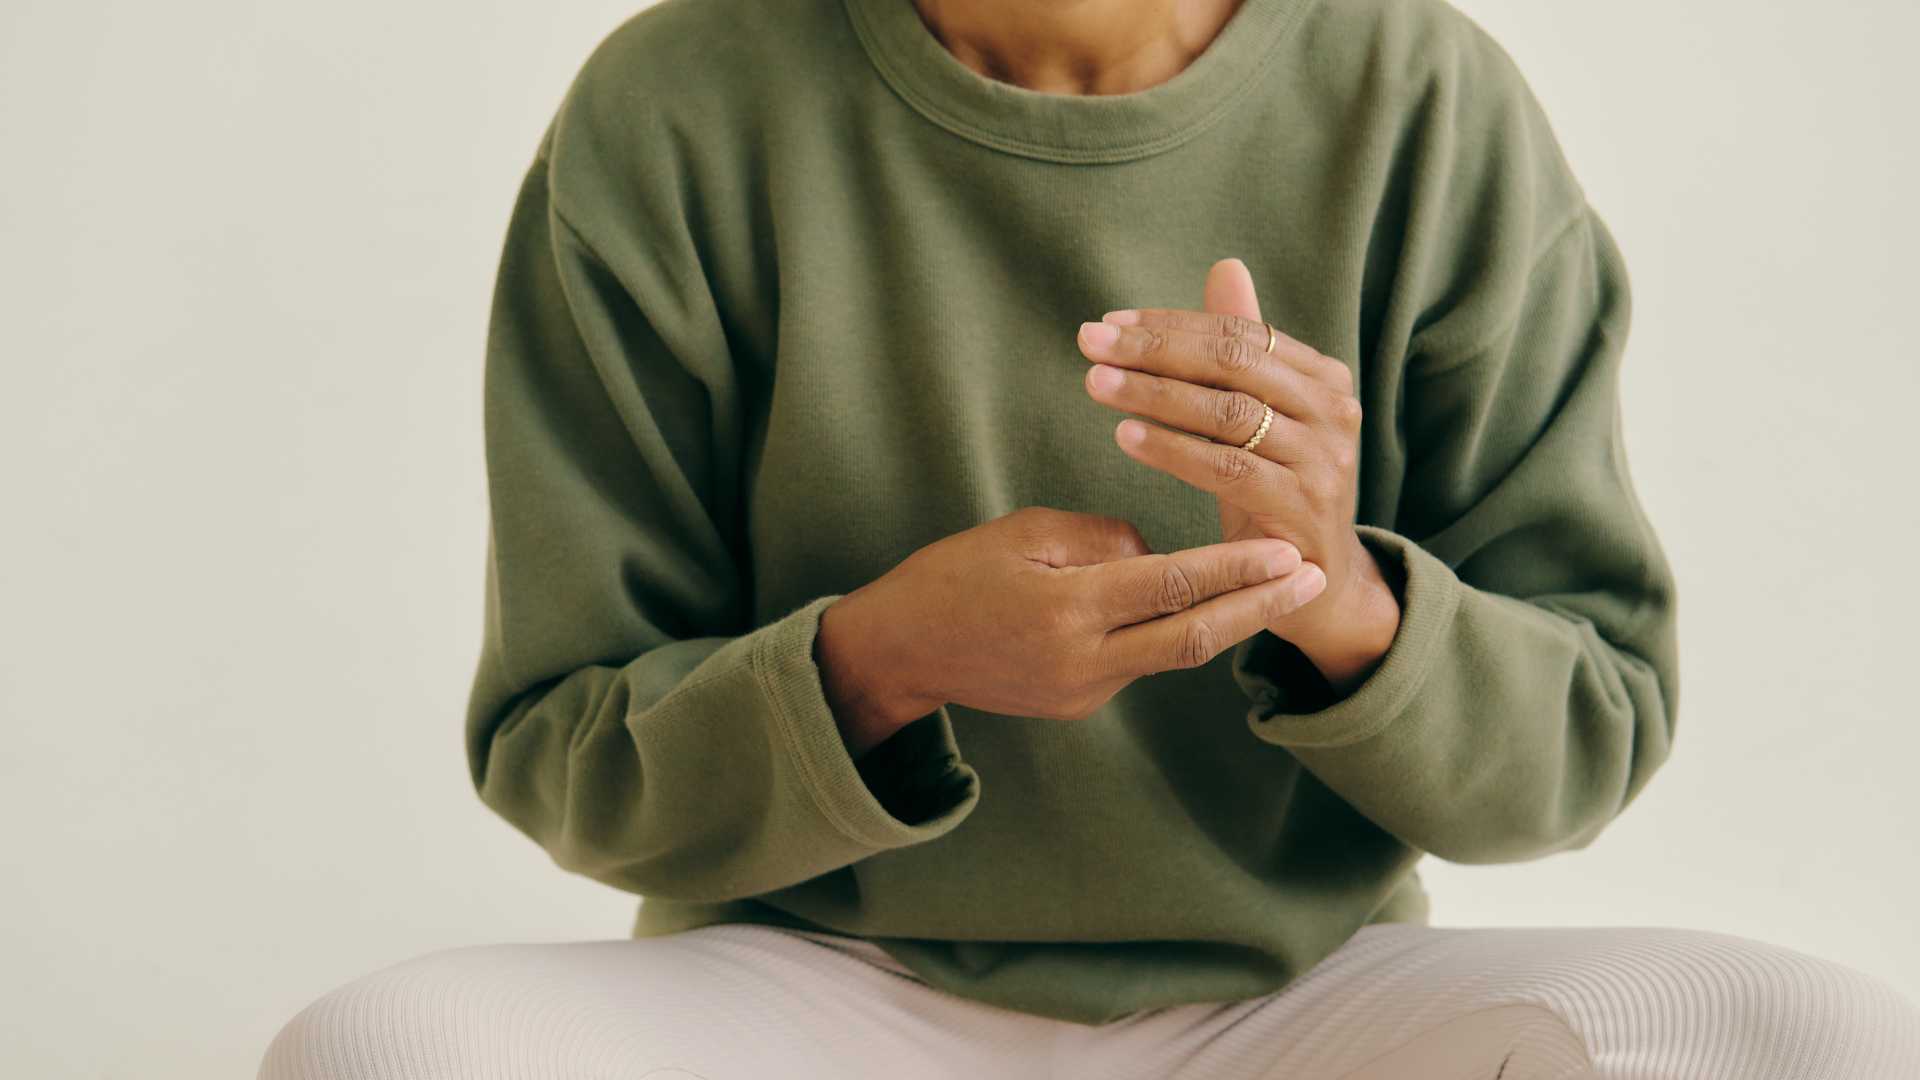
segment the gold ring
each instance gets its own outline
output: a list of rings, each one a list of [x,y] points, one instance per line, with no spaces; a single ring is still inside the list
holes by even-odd
[[[1269,323],[1264,323],[1268,331],[1268,340],[1264,352],[1268,354],[1272,354],[1277,338],[1277,333],[1274,327]]]
[[[1263,418],[1256,431],[1247,441],[1240,445],[1240,450],[1251,451],[1262,441],[1269,429],[1274,416],[1274,411],[1271,406],[1263,403],[1264,409]]]

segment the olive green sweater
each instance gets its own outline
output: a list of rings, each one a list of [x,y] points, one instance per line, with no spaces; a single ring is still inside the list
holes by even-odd
[[[1417,862],[1508,863],[1585,846],[1636,796],[1669,753],[1677,709],[1675,581],[1628,476],[1617,391],[1630,311],[1626,268],[1509,54],[1443,0],[1247,0],[1202,55],[1169,82],[1118,97],[1041,94],[979,76],[940,45],[907,0],[665,0],[622,25],[588,58],[536,153],[507,228],[485,361],[484,428],[490,507],[484,636],[466,717],[466,750],[479,796],[566,869],[644,897],[632,932],[643,937],[725,920],[818,927],[873,939],[935,986],[993,1004],[1090,1024],[1169,1004],[1246,998],[1283,987],[1369,922],[1429,919]],[[1363,406],[1357,529],[1400,597],[1403,620],[1378,668],[1341,697],[1293,645],[1265,631],[1201,666],[1140,679],[1080,723],[991,714],[951,705],[919,719],[855,764],[842,744],[812,651],[822,609],[930,542],[1031,504],[1128,518],[1157,552],[1219,541],[1214,497],[1132,461],[1113,442],[1117,415],[1086,395],[1076,325],[1119,306],[1199,307],[1206,268],[1228,255],[1245,259],[1274,325],[1353,367]]]

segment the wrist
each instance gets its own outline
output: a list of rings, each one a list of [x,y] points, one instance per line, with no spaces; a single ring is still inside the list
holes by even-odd
[[[935,710],[941,703],[916,690],[908,665],[897,656],[882,651],[883,644],[896,640],[885,628],[872,622],[868,594],[856,589],[823,609],[814,645],[814,657],[824,693],[849,752],[856,759],[912,721]]]
[[[1293,622],[1273,629],[1274,634],[1292,642],[1315,665],[1336,693],[1343,696],[1361,683],[1377,667],[1397,636],[1402,610],[1398,595],[1369,548],[1359,542],[1352,579],[1310,623]]]

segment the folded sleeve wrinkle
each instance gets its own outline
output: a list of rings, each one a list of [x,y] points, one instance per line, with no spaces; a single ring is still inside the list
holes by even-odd
[[[1570,219],[1539,216],[1539,230],[1509,229],[1474,267],[1475,280],[1411,339],[1404,374],[1402,423],[1408,445],[1397,520],[1356,526],[1402,603],[1401,624],[1386,654],[1366,679],[1338,699],[1297,648],[1267,631],[1235,647],[1231,670],[1253,703],[1247,719],[1256,737],[1283,746],[1376,823],[1416,847],[1460,863],[1517,861],[1587,844],[1634,799],[1669,754],[1678,702],[1674,575],[1630,481],[1620,423],[1619,374],[1630,315],[1629,283],[1621,254],[1602,219],[1584,203]]]
[[[480,798],[564,867],[621,889],[682,900],[724,901],[782,888],[886,850],[939,837],[968,816],[978,797],[978,776],[957,754],[945,708],[920,719],[862,771],[844,746],[812,653],[821,613],[838,596],[822,595],[759,626],[751,625],[750,582],[741,568],[739,392],[724,356],[687,356],[667,344],[644,304],[600,255],[588,232],[558,215],[548,186],[548,138],[513,208],[496,282],[484,374],[484,438],[489,501],[483,640],[466,708],[466,755]]]

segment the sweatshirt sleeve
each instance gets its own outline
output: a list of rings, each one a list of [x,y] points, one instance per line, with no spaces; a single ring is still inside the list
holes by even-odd
[[[945,708],[916,721],[855,763],[843,743],[812,653],[821,613],[837,596],[822,595],[761,625],[753,626],[738,502],[742,396],[723,349],[690,356],[666,345],[654,308],[683,323],[693,300],[629,285],[554,205],[544,143],[513,210],[496,283],[484,374],[484,443],[490,505],[483,641],[465,715],[466,754],[479,797],[567,869],[630,892],[715,903],[781,888],[881,852],[941,836],[967,817],[978,798],[978,777],[958,755]]]
[[[1427,245],[1405,321],[1411,327],[1380,381],[1363,390],[1376,439],[1402,441],[1403,472],[1361,477],[1378,511],[1356,529],[1400,598],[1402,620],[1386,654],[1367,678],[1338,699],[1300,649],[1265,630],[1232,650],[1231,671],[1253,702],[1247,718],[1255,736],[1283,748],[1373,822],[1417,848],[1460,863],[1514,862],[1586,845],[1634,799],[1669,754],[1678,703],[1675,579],[1631,482],[1622,437],[1619,378],[1630,318],[1629,278],[1614,238],[1574,184],[1535,102],[1516,91],[1510,110],[1450,130],[1465,166],[1436,155],[1436,174],[1451,184],[1449,213],[1417,212],[1408,228],[1410,246]],[[1514,76],[1501,53],[1495,69]]]

